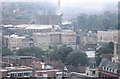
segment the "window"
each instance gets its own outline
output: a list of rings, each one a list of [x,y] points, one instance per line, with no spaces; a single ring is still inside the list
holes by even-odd
[[[107,72],[108,70],[110,68],[107,68]]]
[[[100,40],[102,40],[102,37],[100,37]]]
[[[6,75],[9,76],[9,74]]]
[[[20,73],[18,73],[18,76],[20,76]]]
[[[115,68],[114,73],[117,74],[117,69],[116,70]]]
[[[13,75],[15,74],[11,74],[11,77],[15,76]]]
[[[114,72],[114,68],[113,71],[111,72]]]
[[[87,75],[89,75],[88,72]]]
[[[91,72],[94,74],[95,74],[95,71]]]
[[[110,71],[111,73],[111,68]]]

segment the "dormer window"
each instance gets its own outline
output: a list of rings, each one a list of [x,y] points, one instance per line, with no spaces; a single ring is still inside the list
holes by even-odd
[[[114,68],[112,72],[114,73]]]
[[[105,70],[108,71],[108,70],[107,66]]]
[[[109,72],[111,72],[112,69],[111,68]]]
[[[110,70],[112,69],[108,68],[108,72],[112,71]]]
[[[102,70],[105,70],[105,67],[102,67]]]
[[[114,73],[117,74],[117,69],[116,70],[115,68]]]

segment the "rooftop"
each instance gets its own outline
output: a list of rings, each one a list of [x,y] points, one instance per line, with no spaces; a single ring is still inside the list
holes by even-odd
[[[120,67],[120,63],[108,61],[107,59],[102,59],[101,64],[100,62],[99,68],[106,67],[112,69],[119,69]]]
[[[31,59],[36,57],[30,56],[5,56],[2,58],[6,58],[17,59],[30,59],[31,57]]]
[[[18,67],[6,67],[2,70],[20,70],[23,69],[21,70],[26,69],[33,69],[33,68],[25,66],[22,66]]]
[[[39,70],[35,72],[49,72],[53,71],[57,72],[61,70],[58,69],[54,69],[50,70]]]
[[[48,29],[55,28],[59,28],[59,26],[57,25],[38,25],[34,24],[31,24],[27,25],[17,25],[13,27],[18,28],[31,29]]]

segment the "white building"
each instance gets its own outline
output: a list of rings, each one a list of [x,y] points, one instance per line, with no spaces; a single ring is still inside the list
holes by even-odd
[[[85,51],[86,55],[87,53],[88,58],[95,58],[95,51]]]
[[[107,31],[97,31],[97,36],[98,42],[113,42],[118,41],[118,31],[116,30],[111,30]]]
[[[50,43],[53,44],[61,44],[61,32],[51,32],[50,35]]]
[[[9,36],[5,36],[5,37],[7,40],[7,44],[8,48],[12,50],[12,51],[15,50],[19,49],[20,48],[28,47],[34,44],[31,44],[32,42],[30,39],[23,36],[13,35]]]
[[[62,44],[71,45],[76,44],[76,33],[74,31],[70,30],[66,30],[62,32],[61,38]]]
[[[33,33],[49,32],[60,29],[61,28],[57,25],[42,25],[30,24],[26,25],[24,24],[22,25],[16,25],[12,27],[7,27],[9,30],[13,31],[18,35],[31,35],[32,37]],[[3,26],[5,27],[7,26]]]
[[[33,36],[33,40],[35,44],[35,46],[39,46],[50,45],[50,33],[34,33]]]
[[[85,75],[86,73],[86,77],[98,77],[98,69],[97,68],[93,68],[87,67],[86,70]]]
[[[54,45],[58,44],[56,45],[61,44],[72,45],[76,44],[76,33],[72,31],[66,31],[62,32],[53,32],[39,33],[34,33],[33,36],[33,40],[35,44],[35,46],[39,46],[48,45]]]

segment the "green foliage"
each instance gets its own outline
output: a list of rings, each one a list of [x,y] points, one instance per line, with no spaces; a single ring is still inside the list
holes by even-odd
[[[54,50],[49,50],[48,54],[49,54],[51,60],[54,61],[59,61],[60,59],[60,57],[58,53]]]
[[[101,54],[113,54],[114,48],[114,43],[112,42],[108,42],[110,43],[102,43],[99,45],[103,46],[97,50],[96,49],[96,53]]]
[[[49,46],[49,49],[51,49],[55,51],[59,50],[58,49],[58,46],[56,45],[52,45],[54,46]]]
[[[97,54],[95,58],[96,62],[96,66],[99,66],[100,63],[102,58],[101,58],[99,54]]]
[[[73,49],[70,47],[68,47],[64,45],[60,47],[57,52],[59,55],[62,62],[64,63],[66,60],[67,55],[71,52],[72,52]]]
[[[56,46],[49,46],[49,49],[48,54],[50,55],[51,59],[51,60],[56,61],[60,61],[64,63],[66,60],[67,55],[73,51],[74,50],[70,47],[65,46],[67,45],[59,46],[59,47],[55,45]]]
[[[66,64],[69,65],[77,66],[80,65],[84,66],[87,65],[88,59],[86,54],[84,53],[79,52],[81,51],[76,50],[71,53],[69,53],[66,59]]]
[[[113,42],[109,42],[109,43],[106,47],[110,48],[110,49],[114,50],[114,43]]]
[[[13,53],[10,49],[3,47],[2,48],[2,56],[14,55],[13,54]]]
[[[100,63],[102,58],[100,57],[102,53],[103,54],[113,54],[114,52],[113,53],[114,49],[114,43],[112,42],[108,42],[110,43],[101,43],[102,45],[101,44],[102,47],[97,50],[96,51],[96,60],[97,64],[96,62],[97,66],[99,66]]]
[[[41,48],[37,47],[25,47],[27,48],[22,48],[18,50],[17,50],[16,54],[20,56],[25,55],[23,56],[33,55],[31,56],[41,57],[44,53],[44,52]]]
[[[96,53],[103,54],[112,54],[113,52],[113,50],[107,47],[102,47],[96,51]]]
[[[109,46],[107,45],[110,43],[102,42],[98,42],[98,44],[102,46],[103,47]]]
[[[102,30],[117,29],[118,25],[118,18],[117,20],[118,15],[117,14],[113,14],[109,12],[105,12],[104,14],[99,15],[91,14],[93,15],[88,15],[82,14],[79,16],[78,17],[78,25],[81,27],[78,27],[83,29],[84,30],[88,30],[86,31],[90,30],[93,31]]]

